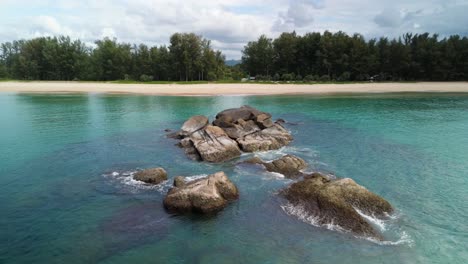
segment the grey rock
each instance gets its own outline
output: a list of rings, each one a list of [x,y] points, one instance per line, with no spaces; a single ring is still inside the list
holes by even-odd
[[[284,146],[289,144],[292,140],[292,136],[285,128],[280,125],[275,123],[270,127],[265,129],[245,136],[237,139],[238,144],[244,152],[252,152],[273,150],[278,149]]]
[[[200,156],[202,160],[210,162],[222,162],[227,161],[240,156],[241,152],[236,142],[227,135],[224,130],[218,127],[209,125],[203,129],[195,132],[190,136],[190,140]]]
[[[264,166],[267,171],[279,173],[283,174],[286,178],[297,178],[304,175],[301,171],[307,167],[307,163],[302,159],[298,157],[291,155],[287,155],[270,162],[265,162],[258,157],[254,157],[243,162],[246,163],[259,164]]]
[[[186,183],[180,187],[173,187],[167,194],[163,202],[166,209],[172,212],[181,213],[187,213],[191,212],[202,213],[209,213],[218,211],[224,208],[228,203],[228,202],[239,198],[239,193],[237,187],[232,183],[224,172],[218,172],[204,178]]]
[[[181,129],[181,133],[184,135],[189,135],[207,126],[209,122],[208,118],[202,115],[198,115],[192,117],[186,121],[183,125]]]
[[[158,184],[162,182],[163,181],[167,180],[167,175],[166,171],[162,168],[150,168],[152,169],[147,169],[140,171],[139,171],[133,175],[133,179],[147,183],[154,184]]]
[[[319,224],[324,225],[332,223],[359,236],[371,237],[375,239],[382,240],[382,235],[355,210],[357,209],[368,215],[372,215],[379,218],[385,218],[388,214],[393,212],[392,206],[383,198],[371,192],[351,179],[347,178],[336,180],[332,180],[318,172],[308,176],[303,180],[292,184],[281,192],[284,197],[294,206],[299,206],[305,210],[309,215],[316,218]]]

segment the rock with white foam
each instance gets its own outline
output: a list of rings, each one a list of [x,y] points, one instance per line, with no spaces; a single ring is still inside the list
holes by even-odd
[[[325,176],[319,173],[315,173],[307,176],[301,181],[294,183],[282,191],[282,195],[288,200],[291,205],[303,209],[304,213],[315,219],[318,225],[327,225],[334,224],[347,231],[349,231],[359,236],[382,240],[382,236],[362,215],[362,213],[378,218],[384,218],[393,211],[392,205],[383,198],[369,191],[364,187],[358,184],[353,180],[348,178],[336,180],[332,180]]]
[[[166,180],[167,180],[167,173],[164,169],[159,167],[160,168],[153,168],[142,170],[137,172],[133,175],[133,179],[147,183],[152,184],[158,184]]]

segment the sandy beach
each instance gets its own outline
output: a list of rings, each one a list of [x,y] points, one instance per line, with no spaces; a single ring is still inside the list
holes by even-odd
[[[204,84],[124,84],[96,82],[27,82],[7,81],[9,82],[0,82],[0,92],[39,93],[111,93],[118,94],[122,93],[135,94],[168,95],[193,96],[224,95],[269,95],[292,94],[341,94],[364,93],[388,93],[411,92],[468,92],[468,82],[430,82],[408,83],[367,83],[345,84],[314,84],[308,85],[286,84],[251,84],[247,83],[225,84],[210,83]]]

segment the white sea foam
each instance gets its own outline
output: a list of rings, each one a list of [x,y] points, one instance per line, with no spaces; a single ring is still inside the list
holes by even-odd
[[[285,179],[285,175],[282,174],[277,172],[272,172],[266,171],[265,174],[273,176],[275,178],[281,179]]]
[[[332,221],[321,225],[321,220],[319,216],[312,215],[301,205],[294,205],[288,202],[284,205],[280,206],[286,214],[297,217],[299,220],[317,227],[321,227],[325,228],[329,230],[336,231],[344,233],[351,233],[349,231],[336,224]],[[355,236],[358,238],[365,239],[376,244],[390,246],[406,244],[411,246],[413,243],[413,241],[409,235],[404,231],[399,231],[394,234],[399,238],[395,241],[386,240],[382,241],[369,237],[365,237]],[[384,235],[387,232],[389,232],[388,227],[391,223],[386,223],[384,220],[376,218],[377,217],[367,215],[358,210],[356,210],[360,215],[373,224],[379,228]],[[396,219],[395,215],[391,215],[390,221]]]
[[[208,176],[207,174],[199,174],[201,175],[196,175],[184,177],[185,181],[188,182],[194,181],[200,179],[204,178]]]
[[[288,154],[303,156],[307,157],[308,158],[316,158],[317,156],[317,152],[311,149],[306,147],[302,148],[290,146],[286,146],[279,149],[260,152],[256,152],[257,157],[258,156],[265,161],[271,161],[281,157]]]
[[[407,245],[412,246],[414,242],[408,234],[404,231],[402,231],[399,235],[399,239],[395,241],[385,241],[387,240],[381,241],[368,237],[364,237],[364,239],[380,245],[390,246],[403,245]]]
[[[308,213],[306,209],[301,205],[294,205],[288,202],[287,204],[281,206],[281,207],[286,213],[286,214],[297,217],[299,220],[317,227],[323,227],[329,230],[338,231],[342,232],[347,233],[348,231],[338,225],[336,225],[333,221],[325,224],[320,224],[320,218],[317,216],[312,215]]]
[[[163,193],[167,192],[171,185],[169,180],[164,181],[157,185],[149,184],[133,179],[133,175],[138,171],[131,171],[119,172],[115,171],[107,174],[103,174],[104,177],[109,178],[113,181],[126,187],[127,190],[134,193],[144,190],[155,190]]]
[[[357,208],[355,206],[354,208],[358,214],[362,216],[366,221],[373,225],[377,227],[383,232],[387,230],[385,220],[377,218],[376,216],[372,215],[368,215],[363,212]]]

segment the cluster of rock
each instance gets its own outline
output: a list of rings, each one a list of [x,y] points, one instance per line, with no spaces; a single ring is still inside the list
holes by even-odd
[[[319,173],[308,174],[302,171],[307,168],[307,163],[301,158],[291,155],[286,155],[278,159],[268,162],[256,157],[245,160],[241,164],[257,164],[263,166],[267,171],[279,173],[290,179],[298,179],[295,183],[284,189],[279,193],[293,206],[299,206],[304,209],[306,213],[318,220],[323,225],[333,223],[357,235],[381,239],[382,237],[361,214],[382,218],[393,211],[392,207],[387,201],[348,178],[340,179],[334,179]],[[270,150],[279,148],[291,142],[292,136],[280,123],[271,121],[271,115],[248,106],[226,110],[217,114],[215,119],[211,125],[206,116],[195,116],[186,121],[179,132],[172,135],[180,140],[179,145],[185,149],[185,153],[193,159],[211,162],[220,162],[229,160],[240,156],[241,152],[250,152]],[[191,182],[180,176],[175,177],[173,186],[167,194],[163,202],[166,209],[172,212],[181,213],[193,212],[202,213],[209,213],[221,210],[231,201],[239,198],[239,192],[235,184],[231,182],[224,172],[219,172]],[[152,184],[157,184],[167,180],[167,173],[161,168],[142,170],[134,175],[134,179],[139,180]]]
[[[383,238],[359,212],[379,218],[384,218],[389,214],[393,212],[392,206],[385,200],[381,197],[369,191],[364,187],[358,184],[350,178],[334,179],[320,173],[307,174],[300,171],[307,167],[307,163],[302,159],[298,157],[290,155],[286,155],[271,162],[265,162],[257,157],[251,158],[242,163],[259,164],[264,166],[267,171],[280,173],[289,178],[297,178],[302,177],[302,179],[281,191],[282,196],[288,200],[288,202],[294,206],[302,208],[307,214],[317,220],[319,225],[335,224],[359,236],[370,237],[381,240]]]
[[[184,149],[187,156],[194,160],[213,162],[224,162],[240,156],[242,152],[249,152],[264,151],[278,149],[288,144],[292,141],[292,135],[282,126],[280,121],[273,122],[271,118],[271,114],[263,112],[249,106],[243,106],[239,108],[227,109],[217,114],[215,119],[210,125],[208,117],[202,116],[194,116],[185,122],[179,132],[172,134],[173,137],[181,139],[179,145]]]

